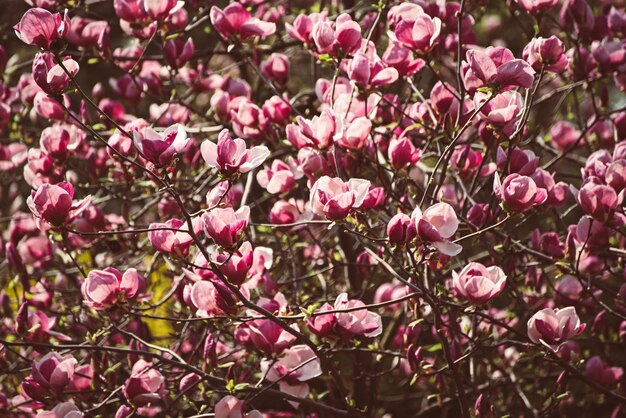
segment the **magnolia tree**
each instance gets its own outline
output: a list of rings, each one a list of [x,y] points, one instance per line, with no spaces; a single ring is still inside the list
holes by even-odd
[[[553,0],[368,2],[252,0],[228,3],[197,0],[3,0],[0,108],[0,416],[64,418],[91,417],[378,417],[623,416],[626,412],[626,353],[626,216],[623,205],[626,177],[626,12],[615,1]]]

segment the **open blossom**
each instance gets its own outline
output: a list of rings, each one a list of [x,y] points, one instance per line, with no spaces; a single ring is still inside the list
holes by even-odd
[[[446,255],[453,256],[457,255],[461,252],[462,248],[459,244],[454,243],[449,240],[457,231],[459,224],[456,214],[452,206],[444,202],[440,202],[428,208],[423,213],[417,206],[412,214],[411,219],[415,226],[418,235],[421,240],[434,246],[437,250]]]
[[[360,48],[362,39],[361,34],[361,28],[359,24],[353,20],[351,16],[346,13],[341,13],[334,23],[326,19],[320,19],[312,26],[311,35],[314,44],[318,52],[322,54],[338,55],[343,52],[345,54],[353,54]]]
[[[191,58],[195,51],[195,46],[192,38],[189,38],[185,41],[178,39],[174,39],[167,42],[164,47],[163,50],[164,57],[169,65],[174,68],[182,68]]]
[[[376,337],[382,333],[382,322],[379,314],[369,311],[365,308],[361,309],[355,309],[365,305],[362,301],[354,299],[349,299],[347,293],[341,293],[334,302],[334,310],[338,311],[345,310],[350,310],[350,312],[334,312],[337,330],[341,334],[350,337],[357,335],[362,335],[366,337]]]
[[[453,283],[453,287],[460,297],[462,297],[474,304],[481,305],[494,298],[502,292],[506,283],[506,276],[500,267],[496,266],[485,267],[482,263],[473,262],[466,265],[459,273],[452,271]]]
[[[585,213],[602,222],[610,221],[618,206],[623,201],[623,193],[617,194],[612,187],[597,183],[593,181],[588,181],[580,190],[577,197],[579,204]]]
[[[258,349],[269,355],[282,353],[287,347],[291,346],[296,339],[296,337],[271,320],[267,319],[257,319],[249,323],[250,333],[250,339],[253,345]],[[299,329],[295,323],[290,326],[296,331]]]
[[[162,20],[172,15],[184,6],[184,1],[176,0],[141,0],[139,3],[142,7],[146,14],[153,19]]]
[[[503,183],[500,183],[500,177],[496,174],[494,178],[494,192],[498,198],[502,200],[506,207],[510,210],[516,212],[525,212],[535,206],[543,204],[547,200],[548,196],[547,192],[544,188],[539,188],[531,177],[521,175],[514,173],[506,177]]]
[[[73,356],[69,355],[63,356],[56,352],[51,352],[32,362],[32,376],[26,379],[22,384],[22,388],[28,395],[43,391],[51,391],[57,393],[61,393],[69,385],[73,378],[77,361]]]
[[[234,296],[226,286],[218,280],[197,280],[189,289],[185,288],[188,293],[189,300],[196,309],[196,315],[199,317],[212,317],[218,315],[222,315],[235,312],[234,305]]]
[[[269,148],[262,146],[257,146],[247,149],[245,141],[240,138],[233,139],[229,134],[227,129],[220,131],[217,144],[207,140],[202,143],[201,148],[202,157],[209,167],[217,168],[222,173],[226,175],[232,175],[236,173],[246,173],[259,166],[265,161],[270,154]]]
[[[96,310],[103,310],[111,307],[119,302],[131,300],[144,291],[146,287],[145,278],[133,268],[128,269],[123,273],[113,267],[109,267],[103,270],[92,270],[84,281],[81,287],[81,291],[86,304]]]
[[[286,349],[277,361],[273,361],[265,359],[261,363],[261,371],[267,380],[278,383],[280,390],[298,397],[306,397],[309,391],[309,386],[305,382],[321,375],[322,372],[319,359],[311,348],[305,345],[296,345],[288,349]]]
[[[154,364],[149,363],[140,358],[133,366],[131,376],[125,382],[122,391],[128,401],[137,406],[144,406],[158,401],[162,399],[167,395],[168,391],[165,385],[165,379],[161,373],[156,369]]]
[[[307,145],[322,149],[329,147],[332,143],[339,123],[333,111],[326,108],[319,116],[314,116],[311,120],[305,119],[299,116],[296,118],[297,124],[291,124],[287,126],[286,131],[287,138],[296,148],[301,148]]]
[[[357,52],[349,63],[347,71],[349,79],[354,82],[359,86],[366,89],[373,88],[394,83],[398,78],[398,71],[392,67],[386,67],[382,60],[376,55],[369,57],[364,52]]]
[[[302,176],[302,173],[294,173],[294,170],[286,163],[277,159],[272,162],[271,167],[266,167],[258,172],[256,178],[260,186],[266,189],[269,193],[276,194],[289,192],[291,190],[296,186],[296,180]]]
[[[232,207],[222,208],[215,208],[203,215],[204,228],[207,234],[213,239],[216,244],[229,249],[238,243],[248,225],[250,218],[250,208],[247,206],[243,206],[236,211]]]
[[[70,29],[70,20],[66,13],[63,17],[60,13],[52,13],[47,10],[39,8],[28,9],[22,17],[19,23],[14,26],[15,33],[20,40],[27,44],[36,46],[45,50],[49,49],[53,42],[66,36]]]
[[[187,254],[192,243],[193,239],[187,230],[187,223],[179,219],[171,219],[163,223],[153,223],[149,225],[148,237],[153,247],[157,250],[162,252],[179,256],[183,256]],[[192,222],[194,231],[197,235],[202,229],[202,218],[195,218]]]
[[[248,11],[239,2],[235,2],[230,4],[222,10],[216,6],[212,6],[210,13],[210,18],[211,22],[219,34],[224,38],[228,38],[234,35],[244,39],[254,36],[270,36],[276,31],[276,27],[275,23],[263,21],[252,17]]]
[[[534,15],[544,10],[550,10],[558,4],[558,0],[515,0],[518,5],[529,13]]]
[[[361,207],[367,196],[370,186],[370,182],[362,179],[351,179],[347,182],[343,182],[340,178],[332,178],[328,176],[322,176],[311,188],[310,194],[311,210],[315,215],[324,216],[332,220],[339,220],[344,218],[350,214],[350,212]]]
[[[599,356],[592,356],[586,363],[584,372],[585,376],[597,383],[604,386],[609,386],[618,382],[623,378],[623,369],[620,367],[611,367]]]
[[[480,110],[479,117],[484,120],[493,125],[500,126],[504,126],[516,120],[520,115],[523,109],[523,99],[520,93],[513,90],[507,90],[492,97],[484,93],[478,92],[474,94],[474,106]]]
[[[535,71],[539,71],[543,68],[547,71],[558,73],[565,71],[568,67],[569,63],[567,58],[564,52],[565,48],[561,40],[554,36],[547,38],[542,37],[534,38],[526,46],[523,51],[523,58],[532,66]]]
[[[32,192],[28,198],[27,203],[31,211],[37,218],[57,227],[73,220],[80,215],[90,201],[90,196],[85,197],[84,199],[78,202],[73,201],[74,193],[74,188],[69,182],[63,182],[56,185],[45,183],[40,186],[37,190]]]
[[[372,127],[371,121],[365,117],[358,117],[350,122],[344,121],[340,124],[338,131],[334,137],[336,144],[343,148],[351,150],[358,150],[364,147],[368,142]]]
[[[438,41],[441,34],[442,22],[438,17],[432,17],[425,13],[421,6],[414,4],[394,6],[390,11],[391,20],[393,25],[393,30],[388,33],[389,37],[393,43],[399,44],[414,51],[425,54],[431,50]],[[401,11],[405,7],[405,14]]]
[[[234,396],[228,395],[219,400],[215,405],[214,414],[215,412],[215,418],[262,418],[262,414],[257,410],[252,410],[246,413],[243,412],[244,405],[244,401],[240,400]]]
[[[530,318],[527,325],[529,339],[535,343],[544,343],[555,349],[564,342],[580,334],[585,328],[585,324],[581,324],[578,316],[574,307],[567,307],[562,309],[558,309],[546,308],[539,311]]]
[[[473,91],[481,87],[487,87],[494,86],[505,87],[516,86],[526,88],[530,88],[533,83],[535,71],[528,63],[520,59],[516,59],[511,51],[502,47],[489,47],[483,51],[475,49],[469,50],[466,55],[467,61],[463,63],[463,78],[465,85],[468,90]]]
[[[58,404],[50,411],[44,411],[37,413],[36,418],[82,418],[84,415],[80,410],[74,403],[70,402],[63,402]]]
[[[6,145],[0,145],[0,172],[12,170],[16,168],[25,162],[27,158],[28,148],[26,145],[18,143],[13,143]]]
[[[423,152],[414,145],[409,137],[405,136],[391,138],[387,152],[389,160],[392,166],[397,170],[407,166],[411,166],[419,161]]]
[[[48,93],[58,93],[64,91],[69,85],[71,80],[66,71],[73,77],[79,72],[79,66],[77,62],[70,58],[64,59],[63,63],[64,69],[60,64],[56,64],[54,60],[54,55],[50,53],[37,53],[33,61],[33,66],[32,70],[33,78],[38,85],[44,91]]]
[[[272,53],[267,59],[261,62],[260,69],[264,76],[277,83],[282,84],[286,83],[289,76],[289,72],[290,66],[288,57],[286,55],[278,53]]]
[[[149,161],[157,165],[164,166],[170,165],[176,155],[182,154],[189,144],[191,140],[187,135],[182,125],[176,124],[171,126],[161,133],[157,132],[150,127],[146,127],[133,131],[133,142],[142,155]]]
[[[211,260],[216,264],[219,271],[232,283],[236,285],[242,285],[246,279],[253,262],[253,250],[250,242],[246,241],[241,244],[236,250],[225,252],[211,252]]]

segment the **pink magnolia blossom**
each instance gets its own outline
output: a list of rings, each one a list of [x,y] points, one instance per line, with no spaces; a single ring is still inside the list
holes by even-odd
[[[14,26],[15,33],[20,40],[27,44],[36,46],[47,51],[56,40],[64,38],[70,29],[70,20],[66,13],[63,17],[60,13],[52,13],[47,10],[40,8],[34,8],[28,10],[22,17],[19,23]]]
[[[37,413],[36,418],[81,418],[85,416],[80,410],[74,403],[70,402],[63,402],[58,404],[50,411],[44,411]]]
[[[28,149],[26,145],[18,143],[13,143],[6,145],[0,145],[0,172],[9,171],[15,169],[25,162],[27,158]]]
[[[371,121],[365,117],[358,117],[350,122],[344,121],[340,124],[338,131],[334,137],[336,144],[343,148],[351,150],[358,150],[364,147],[368,142],[372,127]]]
[[[543,68],[547,71],[558,73],[565,71],[568,67],[569,63],[564,51],[565,49],[563,43],[555,35],[548,38],[541,38],[543,37],[534,38],[525,46],[522,57],[531,65],[535,71],[539,71]]]
[[[327,109],[321,112],[320,116],[314,116],[310,121],[299,116],[296,118],[297,124],[291,124],[287,126],[286,131],[287,139],[297,148],[301,148],[307,145],[322,149],[329,147],[333,142],[333,137],[335,136],[339,123],[333,111]]]
[[[324,54],[337,55],[341,53],[348,54],[353,54],[358,50],[361,45],[361,28],[359,24],[353,20],[350,15],[343,13],[338,16],[335,22],[324,19],[320,19],[312,26],[311,35],[314,44],[318,52]]]
[[[425,61],[420,58],[415,58],[412,51],[408,48],[392,43],[385,52],[382,57],[382,61],[386,64],[387,67],[395,68],[401,77],[412,76],[419,71],[425,66]]]
[[[387,234],[389,242],[395,244],[404,244],[407,242],[412,240],[417,235],[417,231],[415,225],[409,216],[403,213],[398,213],[390,219],[387,225]]]
[[[178,39],[174,39],[167,42],[164,47],[163,52],[165,58],[168,64],[173,68],[182,68],[191,58],[195,51],[195,46],[192,38],[189,38],[185,41]]]
[[[623,369],[620,367],[611,367],[599,356],[592,356],[586,363],[584,372],[585,376],[597,383],[604,386],[610,386],[620,381],[623,376]]]
[[[253,261],[253,250],[250,242],[246,241],[241,244],[239,248],[231,252],[212,252],[211,256],[212,260],[217,266],[218,269],[232,284],[239,285],[243,284],[252,265]]]
[[[145,278],[133,268],[128,269],[123,273],[113,267],[109,267],[103,270],[92,270],[82,284],[81,291],[86,304],[90,307],[96,310],[102,310],[107,309],[120,302],[124,302],[133,299],[145,290],[146,287]]]
[[[336,317],[334,313],[324,314],[324,312],[332,311],[334,310],[333,306],[325,302],[321,307],[315,310],[314,315],[307,319],[306,324],[310,331],[320,337],[324,337],[332,333],[336,322]]]
[[[533,83],[535,71],[528,63],[520,59],[515,59],[511,51],[502,47],[489,47],[483,51],[475,49],[469,50],[466,55],[467,59],[463,66],[463,79],[467,89],[473,91],[481,87],[497,86],[502,87],[516,86],[526,88],[530,88]]]
[[[217,168],[220,172],[226,175],[232,175],[236,173],[246,173],[261,165],[271,153],[266,146],[255,146],[247,150],[245,140],[238,138],[233,139],[229,134],[227,129],[220,131],[217,144],[208,140],[203,142],[201,146],[201,150],[202,156],[206,163],[210,167]]]
[[[506,276],[502,269],[497,266],[486,267],[482,264],[475,262],[467,264],[459,273],[452,271],[453,281],[453,287],[459,296],[468,300],[473,304],[479,305],[483,304],[499,295],[502,291],[506,283]]]
[[[525,150],[517,147],[508,149],[506,152],[500,147],[498,147],[496,160],[499,169],[507,170],[511,173],[516,173],[522,175],[529,176],[536,172],[539,162],[539,156],[538,158],[532,150]]]
[[[191,303],[196,309],[196,315],[199,317],[212,317],[218,315],[223,315],[227,313],[234,313],[233,304],[235,296],[231,294],[230,290],[222,283],[216,280],[198,280],[190,287],[188,296]]]
[[[516,120],[520,115],[523,109],[523,99],[520,93],[513,90],[507,90],[490,98],[486,93],[477,92],[474,96],[474,105],[476,109],[481,108],[479,115],[482,119],[493,125],[502,127]]]
[[[547,190],[538,187],[532,178],[514,173],[506,177],[503,183],[500,183],[500,177],[496,174],[494,178],[494,192],[499,199],[501,199],[508,209],[515,212],[525,212],[535,206],[543,204],[548,199]]]
[[[437,17],[433,18],[422,11],[414,14],[414,16],[401,19],[396,23],[393,31],[388,34],[392,42],[397,43],[422,54],[429,52],[438,41],[441,34],[442,21]]]
[[[236,211],[232,207],[222,208],[216,208],[204,214],[202,218],[206,232],[213,240],[216,244],[226,248],[230,248],[236,245],[239,241],[248,225],[250,218],[250,208],[247,206],[243,206]]]
[[[142,7],[146,14],[150,17],[157,20],[162,20],[167,18],[175,13],[184,6],[184,1],[176,0],[140,0],[139,3],[140,7]]]
[[[171,219],[163,223],[153,223],[149,225],[148,237],[153,247],[157,250],[168,254],[172,254],[178,256],[186,256],[193,241],[193,239],[187,230],[187,222],[177,219]],[[197,234],[202,230],[202,218],[195,218],[192,223],[194,232]]]
[[[550,131],[550,135],[551,141],[558,150],[562,151],[566,150],[571,147],[575,146],[576,143],[582,141],[579,141],[580,133],[570,122],[561,120],[557,122],[551,127]]]
[[[77,202],[73,201],[74,193],[74,188],[69,182],[63,182],[56,185],[45,183],[40,186],[37,190],[32,192],[28,198],[27,203],[32,213],[40,220],[45,221],[51,225],[57,227],[70,222],[80,215],[90,201],[90,195]]]
[[[590,181],[581,188],[577,197],[579,204],[585,213],[602,222],[605,222],[611,219],[616,209],[621,203],[623,199],[623,193],[618,195],[612,187]]]
[[[527,325],[528,329],[528,337],[533,342],[546,344],[554,349],[564,342],[580,334],[585,329],[585,324],[581,324],[578,316],[574,307],[568,307],[561,309],[546,308],[539,311],[530,318]]]
[[[269,355],[282,353],[287,347],[291,346],[296,339],[296,337],[269,319],[257,319],[249,323],[250,335],[251,341],[256,348]],[[297,331],[298,329],[297,325],[295,324],[290,326]]]
[[[171,164],[175,156],[183,153],[191,141],[184,129],[182,125],[176,124],[169,127],[161,133],[158,133],[150,127],[146,127],[133,131],[133,141],[136,147],[143,156],[149,161],[160,166],[167,166]]]
[[[154,364],[149,363],[142,359],[138,359],[133,366],[131,375],[124,383],[122,391],[128,401],[137,406],[142,406],[157,402],[162,399],[167,395],[168,391],[165,385],[165,379],[161,373],[156,369]]]
[[[315,182],[311,189],[310,194],[311,210],[315,215],[324,216],[332,220],[339,220],[344,218],[350,214],[350,212],[361,207],[367,196],[370,185],[369,181],[361,179],[351,179],[347,182],[343,182],[340,178],[332,178],[328,176],[323,176]]]
[[[66,58],[63,62],[64,70],[60,64],[55,64],[54,59],[54,55],[50,53],[39,53],[34,57],[32,72],[35,81],[46,93],[59,93],[65,90],[70,85],[70,76],[75,77],[79,70],[79,66],[77,62],[70,58]],[[66,73],[66,69],[69,74]]]
[[[243,412],[244,405],[244,401],[240,400],[234,396],[228,395],[219,400],[215,405],[214,414],[215,412],[215,418],[261,418],[264,416],[257,410],[252,410],[246,413]]]
[[[278,53],[272,53],[267,59],[261,62],[260,69],[264,76],[279,84],[284,84],[288,81],[290,65],[288,57],[286,55]]]
[[[336,322],[336,326],[339,333],[349,337],[357,335],[362,335],[366,337],[376,337],[382,333],[382,322],[379,314],[369,311],[363,306],[365,305],[362,301],[353,299],[353,300],[348,299],[347,293],[341,293],[334,302],[334,311],[350,310],[346,312],[338,312],[334,313]]]
[[[216,6],[212,6],[210,13],[210,18],[211,22],[219,34],[226,39],[232,36],[238,36],[243,39],[255,36],[270,36],[276,31],[276,27],[275,23],[263,21],[252,17],[248,11],[239,3],[235,2],[230,4],[222,10]]]
[[[382,60],[378,56],[368,57],[364,52],[357,52],[349,63],[347,70],[349,79],[364,89],[377,87],[393,83],[398,79],[398,71],[392,67],[386,67]]]
[[[279,359],[274,362],[266,359],[261,362],[261,372],[269,382],[277,382],[280,390],[298,397],[306,397],[309,391],[309,386],[305,382],[321,375],[322,372],[319,359],[311,348],[305,345],[297,345],[285,350]]]
[[[422,153],[420,149],[416,147],[408,136],[392,137],[387,151],[389,160],[392,166],[397,170],[407,166],[410,166],[416,163],[420,160]]]
[[[544,10],[550,10],[558,4],[558,0],[515,0],[518,5],[523,9],[529,13],[535,15]]]
[[[32,362],[32,380],[43,388],[60,394],[70,383],[74,375],[75,368],[77,361],[73,356],[69,355],[63,356],[55,352],[50,352],[39,359]]]
[[[415,226],[418,235],[421,240],[434,246],[437,250],[446,255],[453,256],[457,255],[461,252],[462,248],[459,244],[454,243],[449,240],[457,231],[459,223],[455,212],[452,206],[445,202],[441,202],[427,208],[423,213],[417,206],[413,212],[411,218]]]
[[[278,159],[273,161],[271,167],[266,167],[258,172],[256,178],[260,186],[266,189],[269,193],[276,194],[285,193],[291,191],[296,185],[296,179],[302,176],[302,173],[294,173],[294,170],[286,163]]]

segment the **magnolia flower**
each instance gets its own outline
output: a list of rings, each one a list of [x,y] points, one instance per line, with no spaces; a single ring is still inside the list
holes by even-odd
[[[277,361],[273,361],[265,359],[261,361],[261,371],[263,376],[268,380],[272,382],[277,382],[281,391],[288,393],[297,397],[306,397],[309,391],[309,386],[305,382],[321,375],[322,372],[319,359],[311,348],[305,345],[297,345],[285,350],[281,356]],[[295,401],[290,403],[298,405]]]
[[[362,179],[350,179],[346,184],[339,178],[332,178],[328,176],[323,176],[311,187],[310,196],[311,210],[315,215],[324,216],[332,220],[339,220],[345,218],[352,210],[357,209],[363,204],[368,194],[370,186],[370,182]]]
[[[463,79],[467,89],[473,91],[481,87],[487,87],[495,85],[502,87],[516,86],[526,88],[530,88],[533,83],[535,71],[528,63],[520,59],[515,59],[511,51],[506,48],[500,47],[489,47],[483,51],[475,49],[468,50],[466,54],[467,62],[463,62]]]
[[[216,208],[204,214],[202,218],[204,223],[204,227],[207,234],[213,239],[216,244],[226,248],[230,248],[237,244],[248,225],[250,218],[250,208],[247,206],[243,206],[236,211],[232,207],[222,208]]]
[[[190,246],[194,240],[186,229],[187,223],[178,219],[171,219],[163,223],[153,223],[149,225],[148,237],[153,247],[157,250],[162,252],[179,256],[185,256],[188,252]],[[197,234],[202,230],[202,220],[200,217],[193,219],[192,223],[194,233]]]
[[[442,21],[437,17],[433,18],[424,12],[421,8],[414,8],[411,15],[406,15],[401,18],[395,23],[393,32],[388,33],[390,40],[394,43],[402,45],[414,51],[424,54],[430,51],[439,39],[441,33]]]
[[[78,202],[73,202],[74,193],[74,189],[71,183],[63,182],[56,185],[45,183],[40,186],[37,190],[32,192],[27,201],[28,206],[33,214],[37,217],[38,221],[43,220],[53,226],[57,227],[74,220],[85,210],[90,200],[90,195]]]
[[[60,13],[52,13],[47,10],[39,8],[28,9],[22,17],[19,23],[14,26],[15,33],[20,40],[27,44],[36,46],[42,49],[48,50],[53,42],[66,36],[70,29],[70,20],[66,13],[63,17]]]
[[[233,139],[229,134],[227,129],[220,131],[217,144],[208,140],[203,142],[201,146],[201,152],[202,156],[209,167],[217,168],[220,172],[226,175],[232,175],[236,173],[246,173],[261,165],[271,153],[266,146],[256,146],[246,150],[246,142],[240,138]]]
[[[133,141],[136,147],[147,160],[157,165],[164,166],[170,165],[176,155],[184,152],[191,140],[187,135],[182,125],[176,124],[171,126],[161,133],[158,133],[149,127],[146,127],[133,131]]]
[[[494,192],[498,198],[502,200],[506,207],[510,210],[516,212],[525,212],[535,206],[543,204],[547,200],[548,196],[547,192],[544,188],[539,188],[531,177],[521,175],[514,173],[506,177],[503,183],[500,183],[500,177],[496,174],[494,178]]]
[[[73,77],[79,72],[79,66],[77,62],[69,57],[63,60],[63,66],[54,62],[54,55],[51,53],[37,53],[33,61],[32,72],[33,78],[39,87],[47,93],[59,93],[65,90],[69,85],[71,80],[70,75]]]
[[[499,295],[504,288],[507,278],[501,268],[496,266],[486,267],[482,264],[475,262],[471,262],[458,273],[454,271],[452,273],[454,290],[462,297],[477,305],[483,304]]]
[[[285,193],[291,191],[296,185],[296,180],[302,176],[302,173],[292,169],[290,165],[280,160],[277,159],[272,162],[271,167],[266,166],[264,169],[258,172],[256,178],[260,186],[266,189],[269,193],[276,194]]]
[[[165,379],[161,373],[156,369],[154,364],[149,363],[140,358],[132,367],[132,374],[125,382],[122,391],[128,401],[137,406],[144,406],[158,401],[162,399],[167,395],[168,391],[165,385]]]
[[[567,340],[579,335],[585,329],[585,324],[581,324],[578,316],[574,307],[567,307],[562,309],[558,309],[546,308],[539,311],[530,318],[527,325],[529,339],[535,343],[542,343],[548,345],[554,350],[561,344]]]
[[[382,333],[382,323],[380,315],[376,313],[368,311],[364,306],[365,304],[359,300],[349,300],[347,293],[341,293],[336,299],[334,305],[334,310],[338,311],[345,310],[349,310],[349,312],[337,312],[333,314],[335,318],[336,327],[340,333],[349,337],[357,335],[362,335],[366,337],[376,337]],[[364,309],[357,309],[362,306]]]
[[[413,212],[411,218],[415,226],[418,235],[421,240],[434,246],[437,250],[446,255],[453,256],[457,255],[463,250],[461,246],[448,240],[457,232],[459,223],[455,212],[451,205],[444,202],[440,202],[430,207],[423,212],[417,207]]]
[[[547,38],[538,37],[531,40],[525,47],[522,55],[525,60],[532,66],[535,71],[539,71],[543,68],[547,71],[558,73],[565,71],[568,67],[569,62],[564,52],[565,48],[561,40],[554,36]]]
[[[58,404],[50,411],[44,411],[37,413],[36,418],[81,418],[85,416],[80,410],[74,403],[70,402],[63,402]]]
[[[398,71],[392,67],[386,67],[382,60],[378,56],[368,57],[364,52],[357,52],[349,63],[347,71],[349,79],[363,88],[377,87],[393,83],[398,79]]]
[[[146,287],[145,278],[132,267],[123,273],[113,267],[109,267],[103,270],[92,270],[81,286],[81,291],[86,304],[96,310],[103,310],[109,308],[119,302],[132,299],[144,291]]]
[[[246,413],[243,412],[244,405],[244,401],[240,400],[234,396],[228,394],[215,404],[214,414],[215,412],[215,418],[263,418],[263,415],[256,409]]]
[[[38,399],[47,391],[51,391],[60,394],[70,383],[74,375],[75,368],[77,361],[73,356],[69,355],[63,356],[56,352],[50,352],[39,359],[32,362],[32,375],[22,382],[22,390],[33,399]]]
[[[389,220],[387,227],[387,235],[390,243],[397,244],[404,244],[412,239],[416,236],[417,232],[414,224],[409,216],[403,213],[398,213]]]
[[[235,2],[230,4],[222,10],[216,6],[212,6],[210,13],[210,19],[217,32],[224,38],[228,38],[234,35],[243,39],[255,36],[270,36],[276,31],[276,27],[275,23],[262,21],[256,18],[252,18],[249,12],[239,2]]]

